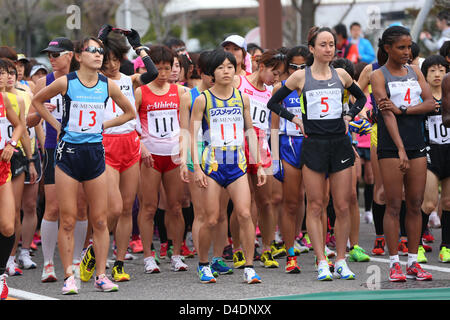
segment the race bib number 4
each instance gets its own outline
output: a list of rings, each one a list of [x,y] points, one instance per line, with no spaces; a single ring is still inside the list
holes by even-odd
[[[445,127],[442,122],[442,116],[440,115],[437,115],[433,116],[429,116],[428,119],[428,123],[429,137],[430,143],[435,144],[449,144],[450,142],[450,138],[448,135],[448,128]]]
[[[239,146],[243,144],[244,140],[244,120],[241,107],[231,107],[229,108],[213,108],[209,110],[210,114],[210,131],[211,145],[214,147],[218,147]]]
[[[179,126],[178,113],[176,109],[170,109],[168,110],[155,110],[147,113],[148,127],[148,131],[150,135],[155,137],[162,138],[170,138],[174,137],[179,134],[180,128]]]
[[[407,107],[419,104],[420,100],[421,88],[418,82],[414,79],[415,80],[389,82],[388,84],[390,93],[390,100],[398,107],[402,106],[402,105]]]
[[[105,103],[89,103],[74,101],[72,101],[70,106],[69,125],[69,131],[78,133],[82,133],[97,134],[102,132],[102,127],[105,107]]]
[[[311,90],[306,92],[307,106],[307,120],[320,120],[337,119],[342,117],[343,108],[342,103],[342,94],[340,89],[332,88],[328,89],[323,89]]]

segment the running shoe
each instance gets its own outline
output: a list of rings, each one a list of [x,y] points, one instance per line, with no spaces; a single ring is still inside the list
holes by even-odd
[[[398,255],[405,256],[409,255],[408,254],[408,245],[407,240],[402,240],[399,242],[398,251]]]
[[[216,280],[212,273],[210,266],[198,266],[197,268],[197,272],[201,283],[216,283]]]
[[[188,266],[183,262],[180,255],[172,255],[171,258],[171,270],[175,272],[182,271],[186,271],[188,270]]]
[[[307,232],[306,234],[304,234],[303,238],[306,243],[303,244],[306,245],[310,250],[312,247],[312,243],[308,234]]]
[[[279,263],[274,259],[270,250],[265,250],[267,251],[264,251],[260,259],[262,267],[263,266],[266,268],[277,268],[279,267]]]
[[[440,251],[439,256],[439,261],[445,263],[446,263],[450,262],[450,250],[446,248],[448,247],[443,246]]]
[[[390,269],[389,277],[389,281],[394,282],[402,282],[406,281],[406,275],[404,274],[400,265],[401,264],[397,262],[396,261]]]
[[[163,242],[165,243],[161,243],[160,247],[160,251],[159,253],[160,259],[165,259],[167,256],[168,246],[168,242]]]
[[[11,261],[13,262],[8,263],[6,269],[6,273],[10,276],[18,276],[23,275],[23,272],[19,267],[15,261]]]
[[[421,244],[423,247],[426,253],[427,252],[432,252],[432,247],[429,245],[428,245],[422,241],[422,244]]]
[[[0,275],[0,300],[5,300],[7,299],[9,290],[6,282],[6,278],[8,277],[6,273]]]
[[[380,256],[385,254],[385,249],[384,251],[385,243],[385,239],[381,237],[380,238],[376,238],[375,241],[374,247],[372,251],[372,255],[376,256]]]
[[[112,268],[112,272],[111,274],[114,280],[114,281],[119,282],[129,281],[130,279],[130,275],[126,273],[125,272],[123,266],[122,266],[117,265]]]
[[[329,281],[333,280],[333,277],[331,272],[330,271],[329,267],[328,262],[324,261],[320,261],[322,262],[318,263],[318,273],[317,280],[322,281]]]
[[[85,282],[89,281],[94,273],[96,264],[95,257],[94,249],[92,244],[90,244],[85,252],[80,265],[80,279]]]
[[[349,268],[344,258],[343,260],[336,261],[335,268],[335,270],[333,274],[334,276],[335,277],[339,279],[349,280],[353,280],[355,279],[355,275]]]
[[[244,281],[248,283],[249,284],[261,283],[262,281],[259,275],[255,272],[254,268],[246,267],[245,266],[243,277],[244,277]]]
[[[309,252],[309,248],[303,244],[300,238],[297,238],[294,242],[294,250],[296,250],[300,252],[300,254],[303,253],[307,253]]]
[[[366,254],[364,249],[357,245],[354,245],[352,250],[350,250],[349,255],[349,261],[352,262],[365,262],[370,261],[370,257]]]
[[[63,288],[62,289],[62,293],[63,295],[67,295],[78,294],[78,288],[76,284],[75,276],[73,275],[69,276],[64,282]]]
[[[100,291],[107,292],[115,292],[119,290],[119,289],[118,285],[113,283],[105,274],[101,274],[100,276],[96,277],[96,281],[95,282],[94,287]]]
[[[137,235],[134,235],[133,234],[132,239],[129,243],[129,250],[133,253],[142,253],[143,251],[143,247],[141,238]]]
[[[418,249],[417,258],[417,262],[420,263],[427,263],[428,260],[427,259],[425,255],[425,250],[423,246],[421,245],[419,245]]]
[[[41,245],[41,237],[39,233],[37,232],[36,231],[33,237],[33,243],[36,245]]]
[[[255,234],[257,238],[260,238],[261,237],[261,233],[259,227],[260,226],[256,226],[256,232],[255,230],[256,233]]]
[[[246,262],[246,258],[245,260],[244,254],[242,250],[238,250],[233,253],[233,258],[234,268],[237,269],[243,269]]]
[[[190,250],[186,244],[186,241],[183,241],[181,248],[181,255],[185,257],[186,258],[192,258],[194,257],[194,253]]]
[[[364,218],[365,223],[369,224],[373,223],[373,216],[372,211],[365,211],[364,215],[363,219]]]
[[[155,261],[157,264],[158,266],[160,263],[159,257],[155,249],[152,249],[151,251],[151,255],[155,260]]]
[[[430,214],[429,218],[429,222],[428,226],[431,228],[440,228],[441,226],[441,221],[436,211],[434,211]]]
[[[431,230],[427,227],[426,228],[423,235],[422,239],[426,242],[429,243],[433,243],[435,239],[433,235],[432,234]]]
[[[225,261],[233,261],[233,252],[232,245],[230,244],[226,246],[225,245],[222,256]]]
[[[284,243],[278,243],[274,241],[273,241],[271,245],[272,256],[277,259],[283,257],[287,255],[286,248]]]
[[[325,246],[325,248],[324,253],[326,257],[330,258],[336,256],[336,252],[328,248],[328,246]]]
[[[419,263],[415,262],[411,265],[411,266],[407,268],[407,272],[406,277],[409,279],[414,279],[420,281],[425,281],[432,280],[432,274],[422,269],[422,268]]]
[[[50,261],[45,264],[44,265],[44,266],[41,278],[41,282],[45,283],[50,282],[56,282],[57,280],[56,274],[55,273],[53,261]]]
[[[328,267],[331,272],[334,272],[334,267],[335,267],[331,260],[329,260],[329,258],[325,256],[326,262],[327,260]],[[315,266],[317,270],[318,268],[318,263],[317,258],[318,257],[314,256],[315,262]]]
[[[31,253],[32,251],[34,255],[34,251],[37,251],[38,249],[37,245],[36,243],[32,241],[30,245]]]
[[[301,271],[301,270],[297,263],[297,259],[296,256],[288,256],[286,260],[286,264],[285,271],[287,273],[293,274],[300,273]]]
[[[213,262],[210,267],[212,272],[217,274],[218,275],[232,274],[233,273],[233,269],[231,267],[227,266],[223,259],[224,258],[216,258],[218,259],[213,259]]]
[[[151,256],[144,259],[144,265],[145,273],[150,273],[148,274],[155,273],[159,273],[160,271],[160,269],[156,263],[155,258],[152,256]]]
[[[37,265],[36,264],[36,263],[31,260],[30,254],[28,250],[22,249],[20,252],[18,259],[19,263],[19,267],[27,270],[30,269],[35,269]]]

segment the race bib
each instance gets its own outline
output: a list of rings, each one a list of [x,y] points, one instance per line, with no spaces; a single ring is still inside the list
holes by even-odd
[[[56,106],[56,107],[51,113],[57,120],[61,121],[61,120],[63,117],[63,98],[59,93],[58,95],[50,99],[50,103]]]
[[[4,105],[0,105],[0,150],[3,150],[5,147],[6,143],[8,139],[8,125],[10,124],[6,116],[6,109]]]
[[[449,144],[450,142],[449,132],[448,131],[449,129],[444,126],[442,122],[442,116],[440,115],[436,115],[434,116],[429,116],[428,119],[428,123],[429,139],[431,144]]]
[[[178,135],[180,130],[178,117],[178,113],[176,109],[171,109],[167,110],[154,110],[150,112],[147,112],[148,127],[148,131],[150,135],[155,137],[162,138],[170,138],[174,137]]]
[[[299,126],[294,123],[290,121],[286,121],[286,134],[290,136],[302,136],[302,134]],[[301,107],[290,107],[286,109],[296,116],[301,119],[302,115]]]
[[[399,81],[389,82],[388,85],[390,93],[390,100],[398,107],[403,106],[407,107],[419,104],[420,102],[420,95],[422,91],[420,85],[415,79],[411,79],[407,81]]]
[[[229,107],[225,108],[213,108],[209,110],[210,120],[210,133],[211,145],[214,147],[220,147],[239,146],[243,145],[244,139],[244,121],[242,108],[238,107]]]
[[[306,92],[307,104],[307,120],[322,120],[337,119],[342,118],[343,107],[342,104],[342,91],[338,88],[332,88],[328,89],[323,89],[311,90]]]
[[[78,133],[82,133],[97,134],[102,132],[102,127],[104,115],[105,105],[104,103],[98,103],[88,102],[90,103],[75,101],[71,101],[70,110],[69,121],[68,125],[70,131]]]
[[[253,126],[257,127],[263,130],[267,130],[269,129],[269,125],[268,121],[269,117],[269,111],[265,103],[258,101],[254,99],[250,99],[250,112],[252,116],[252,120]]]

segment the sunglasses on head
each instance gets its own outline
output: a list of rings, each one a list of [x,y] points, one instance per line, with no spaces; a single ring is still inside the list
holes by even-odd
[[[304,64],[298,65],[293,63],[289,63],[289,68],[291,68],[295,70],[304,69],[306,66],[306,64]]]
[[[53,58],[55,59],[70,52],[71,51],[64,51],[60,52],[48,52],[48,56],[49,58]]]
[[[95,54],[97,52],[101,55],[105,54],[104,53],[104,49],[100,47],[90,46],[89,46],[85,48],[84,47],[83,51]]]

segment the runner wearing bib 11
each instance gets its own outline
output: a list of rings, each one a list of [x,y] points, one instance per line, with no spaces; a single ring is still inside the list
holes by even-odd
[[[271,127],[270,118],[270,112],[267,108],[267,103],[271,96],[271,91],[266,87],[274,85],[279,79],[280,75],[284,72],[285,64],[285,55],[274,50],[267,50],[260,58],[258,64],[258,69],[253,74],[246,76],[236,76],[233,85],[241,91],[241,93],[248,95],[250,102],[250,114],[252,118],[253,127],[257,135],[262,166],[266,170],[267,178],[267,183],[261,187],[257,187],[257,172],[258,168],[257,163],[250,154],[247,143],[245,148],[245,152],[247,160],[247,170],[251,188],[252,200],[256,206],[257,212],[252,213],[252,217],[254,225],[258,225],[261,231],[263,251],[261,255],[261,262],[264,267],[269,268],[277,268],[280,264],[273,258],[270,246],[275,236],[275,222],[272,201],[272,182],[273,178],[272,169],[272,160],[268,140],[268,133]],[[235,215],[232,215],[230,221],[230,228],[232,233],[234,254],[233,255],[234,264],[236,268],[242,267],[245,263],[246,258],[242,253],[240,246],[239,227],[235,226],[237,221]]]
[[[78,288],[75,280],[72,266],[73,246],[73,230],[77,213],[77,204],[78,184],[81,183],[85,191],[89,210],[89,217],[93,230],[93,250],[90,254],[95,254],[95,269],[96,275],[95,288],[102,291],[118,291],[118,286],[112,283],[105,275],[106,262],[109,246],[109,233],[107,223],[107,183],[105,169],[104,149],[102,143],[102,132],[110,127],[120,125],[135,118],[135,113],[132,105],[113,81],[98,73],[102,65],[104,50],[101,41],[93,37],[89,37],[80,42],[75,54],[80,64],[80,69],[56,80],[49,86],[41,90],[33,99],[33,103],[40,115],[58,131],[59,140],[55,156],[55,182],[58,189],[57,197],[60,209],[60,224],[58,244],[65,275],[64,285],[62,290],[63,294],[78,294]],[[58,122],[55,118],[45,107],[43,102],[58,94],[63,95],[65,102],[62,123]],[[106,104],[110,96],[125,113],[113,119],[103,122]],[[94,268],[82,268],[83,261],[80,270],[82,280],[88,280],[94,272]]]
[[[214,86],[204,92],[195,100],[192,112],[190,125],[191,145],[191,150],[196,150],[198,132],[201,125],[205,138],[205,147],[200,164],[198,152],[192,152],[194,167],[194,182],[204,190],[204,205],[206,220],[200,227],[198,244],[199,264],[197,270],[201,283],[217,282],[210,271],[208,255],[213,232],[220,214],[220,199],[222,188],[226,189],[233,203],[239,223],[244,253],[247,257],[244,270],[244,280],[248,283],[258,283],[262,281],[253,268],[253,258],[255,235],[255,227],[252,221],[250,209],[251,203],[251,196],[248,179],[246,175],[247,163],[244,153],[244,130],[247,130],[251,155],[260,163],[257,140],[252,125],[249,109],[250,104],[247,95],[241,94],[232,84],[236,69],[236,60],[232,54],[219,49],[213,52],[210,57],[208,72],[213,76]],[[266,181],[264,172],[262,167],[258,166],[258,187],[263,185]]]
[[[155,64],[158,71],[158,77],[147,85],[140,86],[135,92],[136,102],[135,102],[142,129],[141,144],[142,151],[141,182],[139,193],[140,210],[138,218],[139,228],[143,244],[145,271],[147,273],[160,272],[159,268],[155,264],[151,249],[154,225],[154,218],[158,204],[159,188],[162,182],[165,191],[167,204],[166,210],[167,228],[168,234],[173,241],[173,250],[174,254],[171,258],[171,271],[187,271],[187,265],[181,260],[181,248],[184,230],[184,222],[181,209],[181,202],[183,191],[183,186],[180,179],[179,166],[180,162],[179,155],[179,137],[180,133],[179,118],[179,109],[180,97],[185,91],[184,87],[168,83],[174,59],[174,54],[167,46],[152,46],[150,53],[150,58]]]

